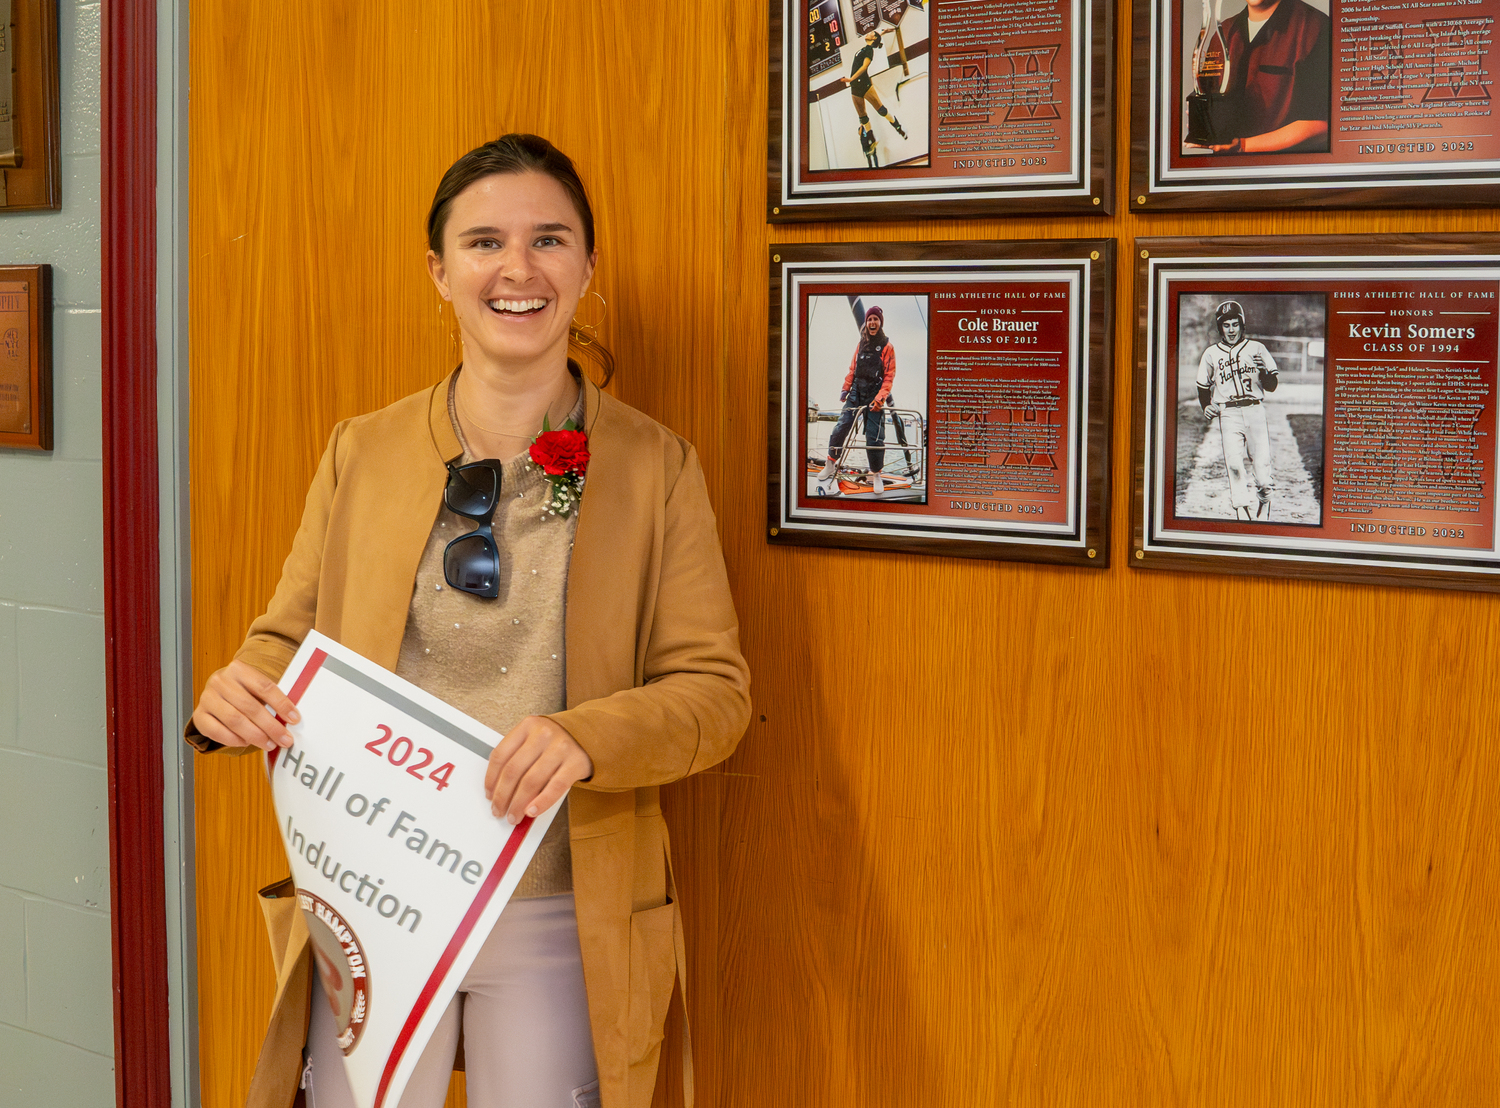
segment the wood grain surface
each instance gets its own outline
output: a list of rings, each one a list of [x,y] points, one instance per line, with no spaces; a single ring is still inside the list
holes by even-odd
[[[1497,597],[1128,569],[1132,238],[1138,236],[1496,230],[1490,211],[1196,213],[766,228],[765,13],[715,2],[684,10],[577,0],[559,4],[196,1],[192,9],[192,472],[195,668],[199,684],[227,658],[272,591],[314,464],[333,423],[431,383],[456,355],[424,272],[422,224],[436,178],[459,152],[506,129],[543,132],[578,159],[599,213],[604,335],[620,357],[617,393],[697,442],[708,473],[755,679],[756,717],[738,755],[667,796],[688,920],[699,1103],[706,1106],[965,1105],[1470,1105],[1494,1103],[1500,1059],[1500,792],[1494,726]],[[1118,237],[1112,570],[1104,572],[770,545],[764,539],[768,242]],[[274,988],[252,890],[285,874],[258,765],[209,757],[198,762],[200,997],[204,1105],[241,1104]],[[1116,103],[1128,103],[1129,12],[1120,12]],[[1116,181],[1126,182],[1129,136],[1118,131]],[[657,1101],[678,1102],[670,1063]]]

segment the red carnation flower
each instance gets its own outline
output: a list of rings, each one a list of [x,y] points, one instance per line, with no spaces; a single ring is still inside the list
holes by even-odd
[[[582,431],[561,429],[542,432],[530,446],[530,457],[550,475],[584,474],[590,458],[586,434]]]

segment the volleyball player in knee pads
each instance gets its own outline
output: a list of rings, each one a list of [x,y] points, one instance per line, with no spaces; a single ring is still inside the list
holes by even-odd
[[[866,101],[873,105],[878,113],[905,139],[907,134],[897,118],[891,114],[881,101],[878,93],[874,88],[868,72],[875,56],[875,51],[883,41],[878,32],[872,31],[865,35],[865,45],[854,57],[850,76],[841,79],[850,89],[860,124],[860,141],[870,168],[878,167],[877,143],[866,107]]]

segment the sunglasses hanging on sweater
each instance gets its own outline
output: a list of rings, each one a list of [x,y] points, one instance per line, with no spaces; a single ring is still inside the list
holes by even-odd
[[[491,526],[501,490],[501,463],[494,460],[481,460],[464,466],[447,463],[449,477],[444,493],[444,504],[455,514],[477,522],[477,529],[453,540],[445,547],[443,562],[445,580],[453,588],[486,598],[498,598],[500,569],[498,550]]]

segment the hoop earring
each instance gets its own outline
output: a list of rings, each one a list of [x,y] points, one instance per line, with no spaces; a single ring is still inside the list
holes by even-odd
[[[570,333],[577,345],[585,347],[598,341],[597,330],[599,326],[603,321],[607,312],[607,301],[596,291],[591,290],[590,295],[597,297],[600,301],[601,306],[596,320],[586,324],[579,324],[575,318],[570,327]]]
[[[463,345],[456,309],[453,313],[453,321],[448,327],[451,340],[462,357]],[[444,314],[444,305],[450,303],[440,297],[438,305],[438,315],[441,322]]]

